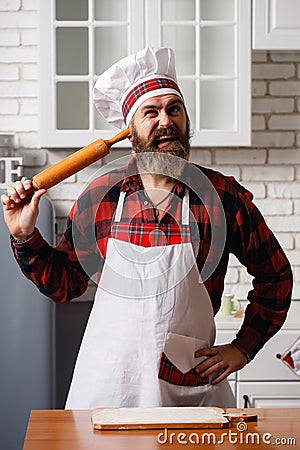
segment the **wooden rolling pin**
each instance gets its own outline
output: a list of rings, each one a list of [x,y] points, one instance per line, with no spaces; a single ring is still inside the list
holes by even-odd
[[[106,156],[109,152],[110,147],[114,144],[128,137],[130,133],[129,128],[120,132],[112,138],[108,140],[99,139],[72,154],[57,163],[34,176],[33,175],[32,181],[34,190],[43,189],[48,189],[59,183],[65,179],[83,169],[89,165]]]

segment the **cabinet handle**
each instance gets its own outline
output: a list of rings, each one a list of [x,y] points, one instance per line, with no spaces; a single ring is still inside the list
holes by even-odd
[[[247,395],[243,395],[244,404],[244,408],[248,408],[250,403],[249,398],[249,396]]]

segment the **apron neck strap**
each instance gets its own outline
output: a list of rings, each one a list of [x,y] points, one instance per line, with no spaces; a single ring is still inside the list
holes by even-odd
[[[114,219],[112,220],[115,222],[120,222],[121,219],[124,202],[125,201],[126,191],[121,191],[119,197],[117,206]]]
[[[185,192],[184,197],[182,203],[182,225],[189,225],[189,190],[187,186],[185,188]]]
[[[185,187],[185,192],[184,197],[182,203],[182,225],[189,225],[189,191],[188,187]],[[115,222],[119,222],[121,221],[122,213],[126,195],[126,191],[121,191],[120,193],[114,219],[112,220]]]

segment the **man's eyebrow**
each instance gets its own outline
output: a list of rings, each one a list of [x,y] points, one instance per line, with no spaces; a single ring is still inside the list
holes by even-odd
[[[170,103],[167,104],[167,107],[172,106],[177,103],[180,103],[180,105],[183,105],[183,103],[182,99],[178,98],[178,99],[171,100]]]
[[[148,109],[159,109],[160,107],[160,106],[149,104],[147,105],[142,106],[141,111],[142,112],[143,112]],[[178,99],[174,99],[170,101],[171,102],[166,105],[167,108],[174,105],[174,104],[179,103],[182,105],[183,105],[183,101],[179,98]]]
[[[159,108],[155,105],[149,105],[151,104],[147,105],[146,105],[141,108],[142,113],[143,112],[148,109],[155,109]]]

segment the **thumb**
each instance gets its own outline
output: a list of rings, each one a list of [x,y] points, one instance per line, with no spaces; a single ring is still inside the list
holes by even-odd
[[[32,197],[31,202],[34,208],[37,208],[39,204],[41,198],[46,192],[46,190],[45,189],[41,189],[36,191],[35,191]]]

